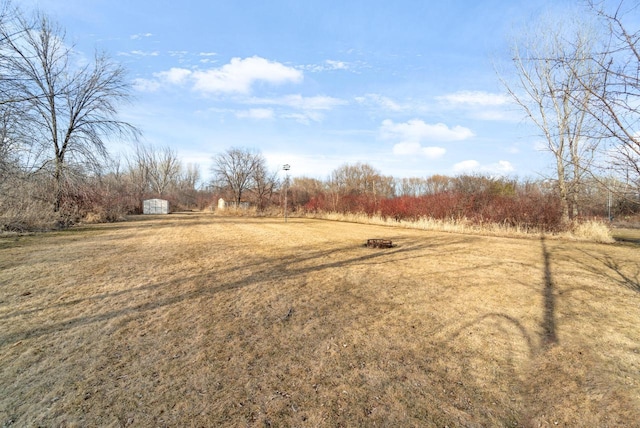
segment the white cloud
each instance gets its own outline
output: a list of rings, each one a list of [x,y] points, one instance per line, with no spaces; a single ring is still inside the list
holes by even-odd
[[[159,56],[159,52],[157,51],[152,51],[150,52],[138,50],[132,50],[134,51],[124,52],[118,52],[117,56],[124,56],[131,57],[136,56],[138,57]]]
[[[213,58],[218,55],[216,54],[218,53],[210,52],[201,52],[198,54],[201,59],[199,61],[200,63],[205,64],[213,63],[218,62]]]
[[[153,92],[159,89],[161,85],[159,81],[153,80],[138,78],[134,80],[133,84],[133,88],[141,92]]]
[[[466,160],[461,162],[454,164],[453,168],[454,172],[458,173],[465,172],[472,172],[478,170],[480,166],[479,162],[475,160]]]
[[[444,156],[446,152],[446,148],[436,147],[423,147],[420,143],[416,142],[402,142],[394,145],[393,149],[393,153],[397,155],[422,155],[430,159],[436,159]]]
[[[318,112],[312,111],[304,111],[299,113],[284,114],[281,116],[282,118],[293,119],[300,123],[307,125],[313,122],[321,122],[325,116],[323,114]]]
[[[285,112],[279,116],[287,119],[293,119],[302,124],[309,124],[312,122],[320,122],[324,119],[324,115],[319,111],[324,111],[331,110],[339,106],[347,104],[347,101],[332,97],[324,96],[304,97],[301,95],[297,94],[274,98],[251,98],[246,102],[250,104],[259,105],[276,106],[294,110],[293,112]]]
[[[171,68],[170,70],[157,73],[153,74],[159,81],[168,83],[176,85],[180,85],[186,82],[188,77],[192,75],[192,71],[187,69],[179,68]]]
[[[239,118],[264,119],[270,119],[274,117],[274,113],[272,109],[267,109],[260,108],[256,109],[251,109],[243,111],[236,112],[236,116]]]
[[[410,156],[423,156],[429,159],[435,159],[440,158],[446,154],[446,148],[435,146],[424,146],[421,142],[430,141],[444,142],[453,141],[460,141],[474,136],[473,132],[467,128],[459,126],[451,128],[442,123],[432,124],[428,124],[421,120],[417,119],[410,120],[404,123],[395,123],[388,119],[383,121],[380,130],[382,138],[400,141],[393,146],[393,153],[397,155]]]
[[[500,176],[508,174],[515,171],[515,169],[511,163],[507,161],[501,160],[496,163],[484,165],[475,160],[467,160],[454,164],[453,169],[455,173],[474,173],[474,172]]]
[[[472,118],[485,121],[511,121],[518,120],[508,108],[513,106],[511,98],[504,94],[481,91],[460,91],[436,97],[440,104],[440,108],[451,109],[461,109],[467,112]]]
[[[456,106],[474,106],[478,107],[485,106],[499,106],[507,104],[511,101],[509,97],[503,94],[499,94],[482,91],[461,91],[436,97],[437,100],[442,101],[448,104]]]
[[[499,121],[512,120],[512,115],[507,114],[507,112],[495,110],[484,110],[473,113],[473,117],[480,120],[489,121]]]
[[[415,142],[424,141],[461,141],[476,136],[470,129],[458,125],[452,128],[442,123],[428,124],[416,118],[404,123],[395,123],[391,120],[387,119],[382,122],[381,133],[384,138],[394,139],[399,138],[403,140]]]
[[[151,37],[154,34],[150,33],[141,33],[137,34],[134,34],[130,36],[131,41],[132,40],[136,40],[138,39]]]
[[[349,65],[346,63],[342,61],[327,60],[324,62],[328,65],[327,66],[334,70],[345,70],[349,69]]]
[[[194,80],[194,89],[204,92],[243,93],[249,93],[254,83],[261,81],[273,84],[281,84],[289,82],[298,83],[302,81],[304,75],[299,70],[256,56],[248,58],[232,58],[230,62],[221,67],[202,71],[198,70],[193,72],[192,76]]]
[[[348,103],[344,100],[332,97],[324,96],[302,97],[304,96],[297,94],[276,98],[253,98],[248,102],[255,104],[277,105],[306,110],[329,110],[341,105],[347,104]]]
[[[404,110],[406,107],[399,104],[388,97],[377,94],[367,94],[364,96],[354,98],[359,103],[365,105],[371,105],[384,108],[384,109],[396,112],[399,111]]]
[[[360,62],[349,62],[334,60],[326,60],[319,64],[314,64],[302,66],[301,68],[308,71],[313,72],[321,72],[339,70],[355,72],[364,65]]]
[[[515,171],[515,169],[511,163],[507,161],[500,160],[497,164],[490,165],[490,168],[492,168],[499,172],[505,173],[509,173]]]
[[[147,52],[145,51],[136,50],[129,52],[133,55],[142,56],[159,56],[159,52],[157,51]]]
[[[423,147],[422,149],[422,153],[428,158],[432,159],[436,159],[442,157],[446,153],[446,149],[439,147]]]
[[[179,85],[190,83],[193,89],[205,93],[238,93],[245,94],[249,93],[256,82],[265,82],[273,84],[281,84],[289,82],[297,83],[303,80],[302,72],[277,62],[270,61],[260,57],[254,56],[246,59],[234,58],[228,63],[218,68],[213,68],[206,70],[191,70],[183,68],[171,68],[170,70],[154,73],[155,84],[150,81],[143,83],[141,78],[136,87],[157,90],[163,85]],[[177,50],[171,54],[180,57],[185,53]],[[201,53],[206,58],[215,54]]]
[[[533,142],[533,147],[535,151],[549,151],[549,145],[547,141],[543,140],[535,140],[537,141]]]

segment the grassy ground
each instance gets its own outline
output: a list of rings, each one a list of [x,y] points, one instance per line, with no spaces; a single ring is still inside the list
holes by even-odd
[[[202,214],[177,214],[164,217],[136,217],[132,221],[33,236],[0,238],[0,426],[445,426],[638,426],[640,410],[640,260],[637,246],[594,244],[545,239],[512,239],[450,234],[305,219],[226,218]],[[398,245],[390,249],[369,249],[362,246],[367,238],[388,238]]]
[[[617,228],[612,230],[612,235],[616,240],[621,243],[627,243],[638,246],[640,247],[640,228]]]

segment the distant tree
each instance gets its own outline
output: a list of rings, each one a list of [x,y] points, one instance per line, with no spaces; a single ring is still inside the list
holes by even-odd
[[[197,189],[199,185],[201,177],[200,168],[199,164],[191,163],[187,163],[180,178],[181,187],[188,189]]]
[[[66,44],[64,31],[43,14],[36,14],[32,20],[15,11],[15,18],[7,22],[0,22],[0,61],[1,91],[3,102],[12,104],[14,108],[22,113],[19,124],[22,134],[28,134],[37,148],[30,153],[37,155],[37,169],[49,171],[54,179],[54,211],[60,211],[66,181],[75,173],[90,169],[98,169],[108,154],[105,139],[114,135],[135,138],[139,131],[132,125],[117,118],[119,104],[129,99],[130,87],[123,68],[109,59],[106,54],[97,53],[93,59],[84,65],[74,60],[74,48]]]
[[[148,156],[149,167],[148,172],[152,191],[161,197],[165,195],[168,190],[177,186],[181,174],[182,166],[177,153],[171,147],[166,146],[158,150],[150,150]]]
[[[326,185],[320,180],[308,177],[294,177],[290,186],[289,186],[291,198],[290,197],[291,203],[294,207],[301,207],[305,205],[314,198],[316,198],[325,193],[326,189]]]
[[[239,148],[230,148],[224,152],[214,156],[211,171],[214,175],[214,180],[222,187],[227,187],[231,190],[236,206],[240,205],[244,193],[253,187],[255,174],[258,169],[264,166],[265,160],[261,153],[249,149]]]
[[[3,104],[0,108],[0,179],[15,171],[16,167],[19,162],[19,154],[21,142],[15,134],[16,128],[15,124],[16,120],[16,114],[10,106]]]
[[[445,192],[451,189],[453,185],[453,181],[450,177],[436,174],[431,176],[426,180],[427,194],[435,194]]]
[[[266,162],[263,157],[256,165],[253,174],[253,185],[251,189],[255,196],[256,205],[259,212],[263,212],[266,208],[278,184],[278,180],[277,177],[278,171],[269,171],[266,165]]]

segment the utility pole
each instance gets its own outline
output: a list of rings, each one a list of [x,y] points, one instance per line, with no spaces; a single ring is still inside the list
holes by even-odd
[[[287,221],[287,202],[288,184],[289,178],[288,171],[290,170],[290,166],[289,164],[285,164],[284,166],[283,164],[283,169],[285,172],[285,183],[284,190],[285,194],[284,205],[284,218],[285,224]]]

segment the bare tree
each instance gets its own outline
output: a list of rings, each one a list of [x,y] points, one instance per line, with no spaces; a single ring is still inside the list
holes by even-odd
[[[531,28],[513,45],[512,52],[516,78],[514,83],[501,79],[509,94],[524,111],[527,118],[535,124],[544,138],[547,150],[554,156],[557,189],[561,200],[563,222],[567,223],[570,217],[577,214],[577,195],[584,172],[589,168],[594,150],[593,141],[587,139],[587,130],[591,125],[585,112],[585,107],[590,101],[592,90],[585,90],[576,77],[578,73],[583,76],[591,76],[590,80],[583,82],[594,90],[600,83],[592,71],[593,35],[588,24],[580,22],[550,21],[540,20],[538,28]]]
[[[200,168],[199,164],[187,163],[182,174],[181,173],[180,182],[182,183],[182,187],[191,190],[196,190],[200,181],[201,177]]]
[[[127,158],[127,174],[134,197],[137,201],[141,201],[146,193],[150,191],[151,187],[150,183],[149,164],[147,149],[144,144],[136,144],[134,154]]]
[[[159,150],[148,150],[148,157],[149,166],[148,171],[152,191],[161,197],[172,187],[176,187],[181,173],[182,167],[181,163],[175,151],[169,147],[164,147]]]
[[[0,24],[0,75],[2,79],[3,96],[12,96],[11,100],[27,117],[20,125],[42,149],[39,164],[40,169],[49,171],[54,179],[54,211],[60,211],[65,184],[74,171],[99,168],[101,163],[108,155],[105,139],[113,135],[136,138],[138,132],[135,127],[117,118],[118,105],[130,98],[130,87],[123,68],[109,59],[105,54],[97,53],[92,61],[83,66],[76,67],[73,48],[65,43],[65,32],[44,15],[38,14],[31,20],[18,12],[13,22]]]
[[[268,171],[266,164],[266,162],[263,157],[262,160],[257,164],[253,174],[253,186],[252,190],[255,195],[257,207],[259,212],[263,212],[266,208],[278,184],[278,178],[277,180],[278,171]]]
[[[376,169],[370,165],[365,163],[357,163],[355,164],[345,164],[332,171],[331,176],[331,181],[341,194],[345,195],[349,194],[354,195],[366,195],[370,196],[375,200],[380,198],[393,196],[395,192],[395,184],[392,177],[385,177]]]
[[[237,148],[231,148],[213,157],[213,163],[211,170],[214,175],[217,182],[221,187],[227,187],[231,190],[236,206],[240,205],[244,193],[253,187],[254,181],[254,176],[257,169],[264,165],[264,159],[261,153],[249,149]]]
[[[604,41],[600,51],[593,56],[594,72],[598,74],[604,85],[595,88],[590,85],[590,75],[576,70],[575,73],[585,91],[589,91],[591,98],[586,109],[599,125],[597,137],[607,142],[607,168],[625,182],[635,188],[636,194],[640,189],[640,29],[631,29],[629,22],[633,22],[633,17],[637,17],[640,6],[637,2],[627,2],[620,0],[614,9],[607,9],[602,1],[588,0],[589,7],[599,17],[604,29]]]

